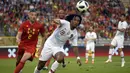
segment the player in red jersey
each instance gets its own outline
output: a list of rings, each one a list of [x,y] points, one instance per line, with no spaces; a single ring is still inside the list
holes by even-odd
[[[38,41],[38,35],[41,34],[42,36],[42,42],[43,44],[41,45],[41,49],[39,49],[39,55],[41,52],[41,50],[44,43],[45,31],[44,26],[37,21],[36,22],[37,12],[36,14],[35,9],[30,9],[30,12],[28,13],[29,19],[22,23],[19,29],[16,37],[16,41],[18,42],[18,47],[17,56],[16,67],[14,71],[14,73],[20,73],[22,69],[23,68],[26,61],[28,60],[32,61],[36,50],[36,46]]]

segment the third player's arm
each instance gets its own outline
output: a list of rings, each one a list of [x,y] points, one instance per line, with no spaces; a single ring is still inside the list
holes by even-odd
[[[125,32],[126,29],[125,28],[119,29],[115,27],[112,28],[122,32]]]

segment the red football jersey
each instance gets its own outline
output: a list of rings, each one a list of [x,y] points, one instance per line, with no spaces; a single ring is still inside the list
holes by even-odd
[[[29,47],[33,46],[31,47],[36,47],[38,40],[38,36],[40,32],[41,34],[44,33],[45,30],[43,25],[37,22],[37,21],[32,24],[31,24],[29,20],[28,20],[24,22],[23,22],[20,27],[18,31],[21,32],[23,32],[21,36],[21,41],[19,45],[26,47],[27,47],[31,46]]]

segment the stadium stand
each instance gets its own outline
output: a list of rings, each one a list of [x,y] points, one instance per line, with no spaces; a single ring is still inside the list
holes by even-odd
[[[58,10],[62,9],[64,10],[66,14],[65,15],[73,13],[75,13],[74,9],[75,5],[78,0],[10,0],[0,0],[0,41],[0,45],[16,45],[16,42],[14,42],[17,31],[19,26],[23,21],[27,19],[27,14],[29,6],[32,5],[36,8],[38,13],[38,17],[39,21],[41,21],[46,25],[44,26],[49,26],[49,23],[50,25],[52,19],[57,17],[58,16],[57,11],[58,13]],[[97,43],[101,42],[104,43],[109,43],[109,42],[114,35],[115,31],[114,32],[111,28],[112,26],[116,26],[119,20],[119,18],[118,16],[122,13],[126,13],[126,16],[129,23],[130,21],[130,5],[129,7],[130,1],[128,0],[88,0],[90,4],[89,12],[88,12],[83,18],[88,20],[82,23],[85,26],[81,26],[84,28],[78,30],[79,32],[79,37],[80,41],[78,42],[82,42],[84,38],[84,35],[89,27],[92,26],[94,26],[97,33],[98,37]],[[125,40],[129,42],[130,37],[130,31],[128,27],[128,30],[125,37],[126,37]],[[9,37],[11,38],[7,38],[7,36]]]

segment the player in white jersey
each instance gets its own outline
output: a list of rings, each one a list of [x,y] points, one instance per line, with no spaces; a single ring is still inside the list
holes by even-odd
[[[55,60],[55,61],[52,65],[50,70],[49,73],[54,73],[58,66],[58,65],[64,61],[64,56],[65,56],[63,47],[67,40],[69,40],[73,42],[74,42],[75,46],[76,45],[75,40],[76,42],[75,38],[78,36],[75,35],[76,31],[76,27],[81,23],[82,19],[80,15],[72,14],[70,15],[68,15],[65,20],[61,19],[63,20],[59,19],[54,19],[54,22],[60,25],[54,30],[54,31],[51,35],[46,41],[44,45],[43,50],[41,52],[41,56],[39,58],[39,62],[37,66],[34,71],[34,73],[40,73],[40,70],[44,67],[47,60],[53,56],[54,56]],[[78,54],[78,50],[79,49],[75,48],[75,51],[74,51],[77,58],[77,62],[80,66],[81,64],[80,58]]]
[[[94,64],[94,60],[95,54],[94,55],[95,51],[95,41],[97,37],[96,33],[94,32],[94,28],[92,27],[90,27],[89,31],[86,33],[85,38],[86,52],[86,59],[85,63],[89,63],[88,62],[89,51],[93,52],[92,53],[92,64]]]
[[[114,50],[113,48],[118,47],[119,52],[120,52],[121,59],[122,63],[121,61],[121,67],[124,67],[125,62],[124,57],[124,51],[123,53],[122,48],[124,48],[124,44],[123,46],[124,40],[124,36],[126,29],[128,25],[125,19],[125,14],[121,14],[120,20],[121,19],[118,24],[118,25],[117,29],[116,27],[112,27],[112,29],[117,30],[117,31],[114,38],[113,39],[110,46],[108,60],[107,59],[106,63],[111,62],[112,62],[112,54]]]

